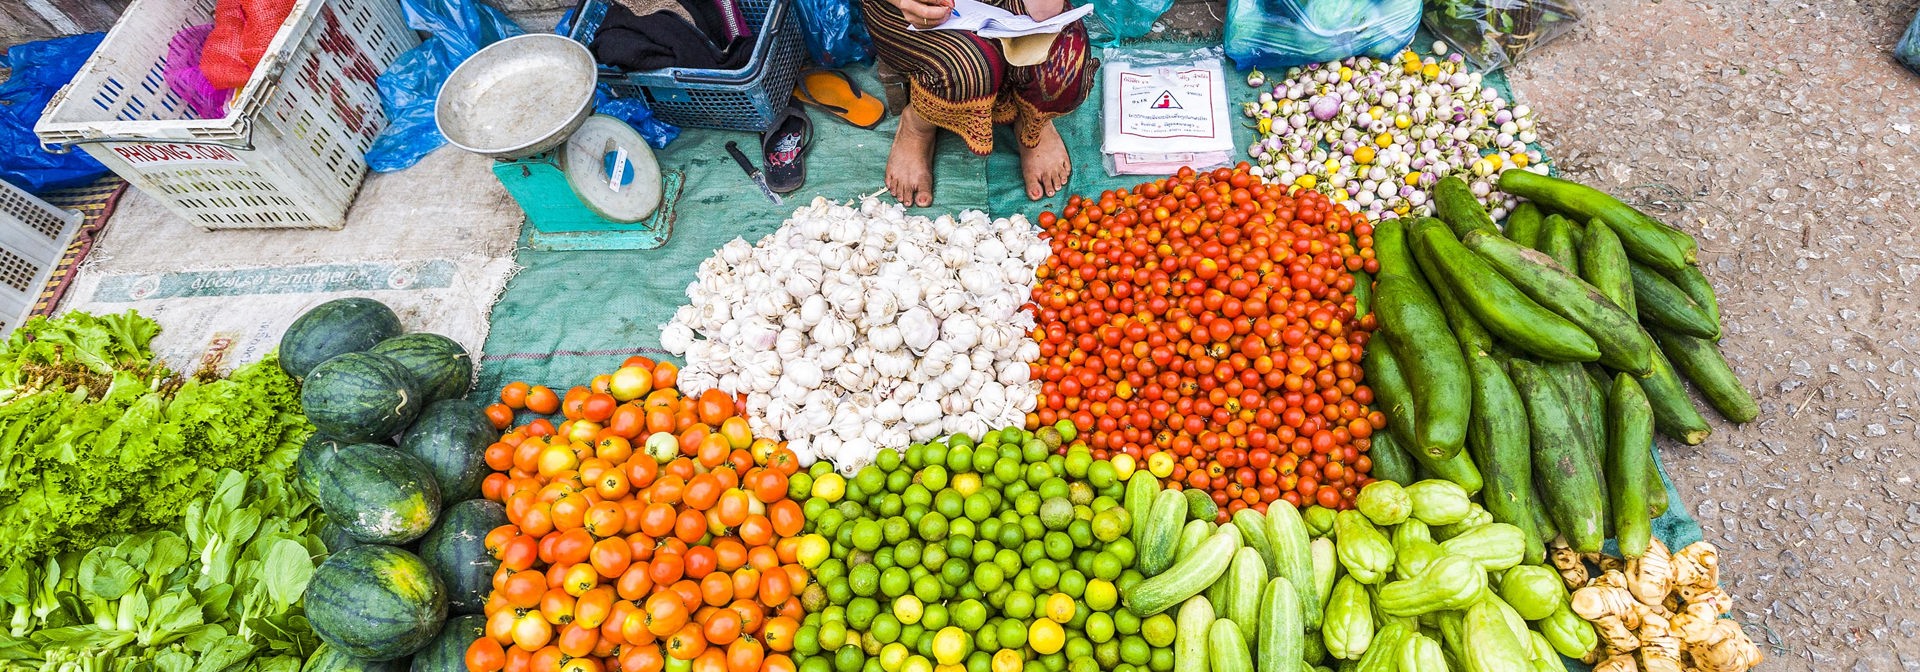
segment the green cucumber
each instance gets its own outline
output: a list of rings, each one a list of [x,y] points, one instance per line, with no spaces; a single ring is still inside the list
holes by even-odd
[[[1438,218],[1443,221],[1459,236],[1473,230],[1485,230],[1498,233],[1491,216],[1474,195],[1465,181],[1458,177],[1449,175],[1440,179],[1434,186],[1432,194]]]
[[[1236,511],[1229,520],[1240,532],[1244,546],[1252,549],[1259,555],[1267,569],[1270,576],[1278,575],[1278,559],[1268,531],[1269,527],[1264,514],[1251,508]]]
[[[1406,235],[1407,221],[1396,218],[1382,219],[1374,224],[1374,250],[1379,269],[1374,278],[1375,284],[1375,301],[1377,309],[1379,282],[1388,276],[1399,275],[1421,278],[1421,272],[1411,255]]]
[[[1570,363],[1542,363],[1539,368],[1549,375],[1566,401],[1568,413],[1575,423],[1578,437],[1587,451],[1593,464],[1604,465],[1606,443],[1605,434],[1606,396],[1598,391],[1582,366]],[[1601,491],[1605,493],[1607,474],[1603,468],[1595,472],[1600,479]],[[1602,498],[1602,520],[1606,522],[1606,500]]]
[[[1190,520],[1183,528],[1179,538],[1176,562],[1191,556],[1215,531],[1216,526],[1211,520]]]
[[[1375,306],[1382,334],[1406,368],[1407,380],[1417,400],[1415,441],[1406,448],[1439,461],[1458,455],[1464,445],[1466,426],[1470,412],[1470,383],[1458,344],[1431,292],[1416,279],[1400,275],[1386,275],[1378,283]]]
[[[1325,590],[1316,580],[1315,560],[1307,528],[1301,515],[1294,507],[1282,504],[1270,506],[1266,515],[1267,537],[1272,544],[1276,561],[1272,576],[1288,580],[1298,593],[1297,602],[1303,606],[1302,620],[1307,628],[1319,628],[1322,616],[1320,606],[1326,597]]]
[[[1415,398],[1399,359],[1383,339],[1366,344],[1362,360],[1364,379],[1373,391],[1375,400],[1374,407],[1383,413],[1388,423],[1388,431],[1399,448],[1411,455],[1416,433],[1417,419]]]
[[[1535,249],[1550,256],[1562,266],[1577,276],[1580,272],[1576,247],[1574,243],[1575,226],[1572,222],[1557,214],[1553,214],[1546,217],[1540,238],[1536,241]]]
[[[1372,309],[1373,297],[1373,277],[1363,270],[1351,272],[1355,284],[1350,293],[1355,299],[1355,313],[1354,317],[1356,321],[1367,316]]]
[[[1685,335],[1717,340],[1721,334],[1718,325],[1707,312],[1664,276],[1650,268],[1635,265],[1629,269],[1642,320],[1654,326]]]
[[[1737,424],[1748,423],[1757,417],[1759,410],[1750,392],[1743,386],[1714,342],[1706,339],[1672,332],[1657,328],[1648,328],[1670,363],[1695,386],[1722,417]]]
[[[1153,577],[1165,571],[1175,563],[1181,532],[1187,520],[1188,503],[1181,490],[1161,490],[1156,496],[1148,517],[1147,526],[1137,547],[1138,568],[1144,576]]]
[[[1652,343],[1631,316],[1607,299],[1596,289],[1543,254],[1521,247],[1509,240],[1477,231],[1466,237],[1462,244],[1480,255],[1493,268],[1542,305],[1576,324],[1599,345],[1601,364],[1643,377],[1651,372]]]
[[[1411,454],[1417,465],[1422,468],[1433,477],[1452,482],[1461,486],[1470,494],[1478,493],[1484,486],[1484,479],[1467,451],[1463,451],[1446,460],[1435,460],[1419,453]]]
[[[1312,579],[1316,598],[1315,607],[1310,609],[1303,603],[1303,613],[1309,615],[1308,629],[1317,629],[1324,615],[1324,610],[1331,598],[1331,592],[1336,580],[1343,572],[1337,557],[1337,547],[1331,538],[1322,537],[1312,540],[1309,545],[1313,575]]]
[[[1412,459],[1399,447],[1391,432],[1380,432],[1372,435],[1369,440],[1371,444],[1365,453],[1371,464],[1369,475],[1376,479],[1390,481],[1403,484],[1414,482]],[[1471,425],[1469,431],[1469,443],[1472,439]]]
[[[1175,654],[1173,672],[1209,672],[1207,649],[1207,630],[1215,619],[1214,609],[1204,596],[1195,596],[1185,601],[1177,612],[1174,650]]]
[[[1598,345],[1580,327],[1538,304],[1462,245],[1442,227],[1421,228],[1412,242],[1417,255],[1424,264],[1436,294],[1443,294],[1443,287],[1476,318],[1479,324],[1467,330],[1450,313],[1449,320],[1461,342],[1480,340],[1478,332],[1487,332],[1516,347],[1543,358],[1558,361],[1593,361],[1599,357]],[[1489,345],[1477,346],[1481,351],[1491,350]]]
[[[1222,582],[1229,586],[1220,609],[1220,617],[1233,621],[1243,632],[1250,633],[1257,632],[1260,616],[1260,603],[1263,590],[1269,578],[1264,561],[1254,549],[1243,547],[1236,551]]]
[[[1673,365],[1664,354],[1656,350],[1652,355],[1653,372],[1640,381],[1653,409],[1656,431],[1687,445],[1700,445],[1711,433],[1711,429],[1694,405]]]
[[[1217,520],[1220,511],[1218,505],[1204,490],[1190,488],[1181,491],[1187,504],[1187,517],[1191,519]]]
[[[1710,283],[1698,267],[1689,265],[1680,269],[1661,272],[1665,277],[1690,298],[1703,310],[1717,326],[1722,320],[1716,294]]]
[[[1260,613],[1254,641],[1255,656],[1260,672],[1298,672],[1304,661],[1306,627],[1301,621],[1302,608],[1296,588],[1284,577],[1274,577],[1268,581],[1260,596]]]
[[[1524,404],[1509,376],[1490,355],[1469,358],[1469,367],[1474,377],[1474,414],[1467,441],[1469,453],[1481,471],[1485,484],[1481,493],[1485,507],[1496,521],[1508,523],[1521,529],[1526,539],[1526,560],[1530,563],[1543,562],[1545,557],[1544,537],[1534,523],[1535,502],[1530,453],[1530,430]]]
[[[1650,468],[1653,433],[1652,409],[1641,387],[1630,375],[1619,374],[1613,386],[1607,409],[1608,435],[1606,469],[1612,475],[1607,483],[1614,531],[1622,556],[1635,559],[1646,553],[1651,535],[1650,499],[1655,488],[1664,496],[1664,489],[1658,480],[1650,482],[1644,476]]]
[[[1567,402],[1549,374],[1531,362],[1516,359],[1510,366],[1513,381],[1526,406],[1531,429],[1534,475],[1546,497],[1545,507],[1572,548],[1582,553],[1599,552],[1605,539],[1601,500],[1603,496],[1597,472],[1599,468],[1576,435],[1578,430],[1567,409]]]
[[[1207,656],[1211,672],[1254,672],[1253,662],[1247,640],[1243,635],[1241,629],[1234,621],[1219,617],[1208,628]]]
[[[1225,573],[1240,542],[1237,534],[1230,525],[1218,531],[1188,558],[1175,563],[1165,571],[1141,581],[1122,593],[1122,602],[1136,616],[1144,618],[1161,612],[1198,594],[1218,580]]]
[[[1587,233],[1578,251],[1579,275],[1630,316],[1637,316],[1638,312],[1633,282],[1629,269],[1630,263],[1617,235],[1606,225],[1595,222],[1587,226]]]
[[[1611,196],[1590,187],[1524,170],[1509,170],[1502,173],[1497,184],[1501,190],[1548,208],[1573,215],[1584,221],[1599,220],[1615,232],[1631,257],[1661,270],[1675,270],[1695,262],[1697,257],[1675,238],[1673,229]]]
[[[1158,478],[1146,469],[1141,469],[1134,472],[1129,478],[1123,497],[1123,505],[1131,521],[1130,538],[1137,548],[1141,542],[1147,527],[1153,502],[1161,488]]]
[[[1543,221],[1543,216],[1537,206],[1530,202],[1522,202],[1510,213],[1505,223],[1505,236],[1523,246],[1531,248],[1536,244]]]

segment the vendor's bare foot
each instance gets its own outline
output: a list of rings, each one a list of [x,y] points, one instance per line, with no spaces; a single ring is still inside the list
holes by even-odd
[[[933,179],[931,172],[932,157],[935,144],[937,128],[909,106],[902,113],[887,163],[885,179],[887,190],[904,205],[926,207],[932,205]]]
[[[1021,147],[1018,151],[1029,198],[1033,200],[1053,196],[1065,186],[1071,174],[1071,161],[1062,139],[1052,121],[1048,121],[1042,128],[1038,143],[1032,148]]]

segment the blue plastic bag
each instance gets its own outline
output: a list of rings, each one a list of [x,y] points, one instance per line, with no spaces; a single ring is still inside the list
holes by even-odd
[[[814,60],[825,67],[840,67],[868,60],[871,56],[871,40],[858,0],[797,0],[807,45]]]
[[[610,89],[602,83],[596,90],[596,112],[622,119],[635,129],[648,144],[656,150],[663,149],[680,134],[680,129],[657,119],[643,101],[635,98],[612,98]]]
[[[1897,60],[1916,73],[1920,73],[1920,13],[1917,13],[1895,48],[1894,55]]]
[[[1110,39],[1100,40],[1105,43],[1117,40],[1139,38],[1150,32],[1154,23],[1174,4],[1174,0],[1093,0],[1094,14],[1106,28]]]
[[[1327,62],[1358,56],[1386,59],[1408,47],[1420,25],[1422,5],[1420,0],[1229,0],[1225,29],[1225,50],[1240,69],[1293,66]]]
[[[0,84],[0,178],[32,193],[82,186],[108,172],[104,166],[83,151],[55,154],[44,150],[34,130],[52,96],[72,79],[102,40],[104,33],[90,33],[16,45],[7,50],[7,64],[11,72],[10,78]]]
[[[434,110],[438,90],[456,66],[490,43],[522,34],[522,29],[498,9],[469,0],[401,0],[410,27],[430,34],[419,46],[401,55],[377,80],[389,126],[376,138],[365,159],[375,172],[388,172],[406,169],[446,142],[435,125]]]

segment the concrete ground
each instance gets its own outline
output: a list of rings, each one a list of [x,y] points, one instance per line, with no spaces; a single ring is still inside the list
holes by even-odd
[[[1516,67],[1510,75],[1518,99],[1538,110],[1546,146],[1566,175],[1615,192],[1699,237],[1701,263],[1720,292],[1725,324],[1724,351],[1761,402],[1762,418],[1741,428],[1716,421],[1714,435],[1701,447],[1663,445],[1663,456],[1708,539],[1718,545],[1736,616],[1768,654],[1767,670],[1920,670],[1920,549],[1920,444],[1914,406],[1920,403],[1920,213],[1920,77],[1894,64],[1887,54],[1916,10],[1914,0],[1853,0],[1720,2],[1715,0],[1580,0],[1588,18],[1579,29]],[[1162,21],[1166,37],[1217,34],[1225,7],[1217,0],[1182,0]],[[552,7],[520,6],[525,26],[551,25]]]

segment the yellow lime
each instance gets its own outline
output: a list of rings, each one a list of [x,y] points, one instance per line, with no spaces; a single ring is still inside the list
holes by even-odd
[[[811,497],[820,498],[829,502],[837,502],[844,496],[846,487],[845,479],[837,473],[831,472],[815,480],[811,493]]]
[[[1134,458],[1130,455],[1124,453],[1113,456],[1110,461],[1113,466],[1117,480],[1126,481],[1132,474],[1136,467]]]
[[[935,636],[933,646],[933,653],[936,661],[942,665],[956,665],[964,661],[969,651],[972,637],[959,627],[949,626],[940,630]]]
[[[1003,648],[994,654],[991,661],[991,672],[1020,672],[1023,668],[1023,661],[1018,650]]]
[[[893,606],[893,616],[903,624],[908,625],[919,623],[924,613],[924,607],[919,598],[912,594],[904,594],[895,599]]]
[[[1066,623],[1072,620],[1076,611],[1076,606],[1072,597],[1064,593],[1053,593],[1048,599],[1045,606],[1047,617],[1059,623]]]
[[[1064,631],[1058,622],[1048,619],[1037,619],[1029,626],[1028,639],[1028,645],[1038,653],[1046,655],[1058,652],[1064,644]]]

